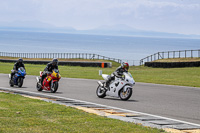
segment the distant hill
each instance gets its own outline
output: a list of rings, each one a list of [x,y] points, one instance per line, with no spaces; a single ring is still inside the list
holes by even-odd
[[[127,36],[146,37],[152,37],[171,38],[185,38],[200,39],[200,35],[189,35],[174,33],[159,32],[153,31],[149,31],[137,29],[131,27],[126,25],[122,25],[104,26],[99,27],[94,29],[88,30],[77,30],[71,27],[56,27],[45,23],[37,22],[19,22],[20,21],[13,23],[0,23],[0,30],[13,31],[17,31],[36,32],[41,32],[64,33],[83,34],[103,35],[122,36]],[[17,26],[12,26],[15,25]]]
[[[109,35],[113,35],[128,36],[132,36],[149,37],[157,37],[174,38],[193,38],[200,39],[200,35],[189,35],[174,33],[159,32],[153,31],[149,31],[137,29],[130,27],[126,25],[116,25],[112,26],[102,26],[98,28],[90,30],[79,31],[83,33],[94,34]]]

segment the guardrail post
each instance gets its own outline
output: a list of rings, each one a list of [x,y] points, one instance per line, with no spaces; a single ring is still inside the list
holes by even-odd
[[[164,52],[162,52],[162,59],[164,59]]]

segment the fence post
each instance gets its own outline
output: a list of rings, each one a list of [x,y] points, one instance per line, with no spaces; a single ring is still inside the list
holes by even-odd
[[[186,57],[186,49],[185,51],[185,59]]]
[[[169,58],[169,50],[168,52],[168,60]]]
[[[198,50],[198,57],[200,57],[200,50]]]
[[[141,65],[143,65],[143,58],[140,62]]]
[[[191,58],[193,58],[193,50],[191,50]]]
[[[163,57],[161,58],[164,59],[164,51],[162,54]]]

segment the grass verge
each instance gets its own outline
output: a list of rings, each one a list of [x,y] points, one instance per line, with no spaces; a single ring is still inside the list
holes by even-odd
[[[155,68],[140,66],[131,66],[129,70],[136,82],[156,83],[157,84],[178,85],[183,86],[200,87],[200,67],[196,67],[176,68]],[[59,66],[60,73],[62,77],[75,78],[96,79],[101,79],[102,81],[102,77],[99,74],[99,70],[102,70],[104,74],[110,74],[115,71],[116,67],[110,68],[89,67],[69,66]],[[35,75],[39,76],[39,71],[43,71],[46,66],[47,65],[41,65],[25,64],[27,70],[27,74],[30,75]],[[4,73],[8,74],[13,67],[14,63],[0,63],[0,73]]]
[[[0,93],[0,132],[7,132],[11,133],[20,132],[30,132],[28,133],[37,132],[37,133],[44,132],[52,133],[65,132],[88,132],[86,133],[93,132],[91,133],[98,132],[113,132],[128,133],[126,132],[133,133],[154,133],[163,132],[165,131],[152,128],[145,127],[131,123],[125,122],[119,120],[111,119],[84,112],[73,108],[46,102],[39,100],[27,98],[17,95],[4,93]]]

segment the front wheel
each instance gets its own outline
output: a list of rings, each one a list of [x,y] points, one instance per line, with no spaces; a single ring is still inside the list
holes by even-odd
[[[96,93],[99,98],[104,98],[106,95],[106,91],[103,87],[99,85],[97,88]]]
[[[128,87],[124,93],[124,89],[122,89],[119,91],[119,95],[120,99],[125,101],[129,99],[132,95],[132,88],[130,87]]]
[[[54,93],[57,91],[58,87],[58,81],[53,82],[52,80],[53,84],[51,86],[51,92]]]
[[[22,87],[23,83],[23,78],[18,78],[18,87]]]
[[[38,91],[42,91],[42,87],[37,81],[36,86],[36,87]]]

